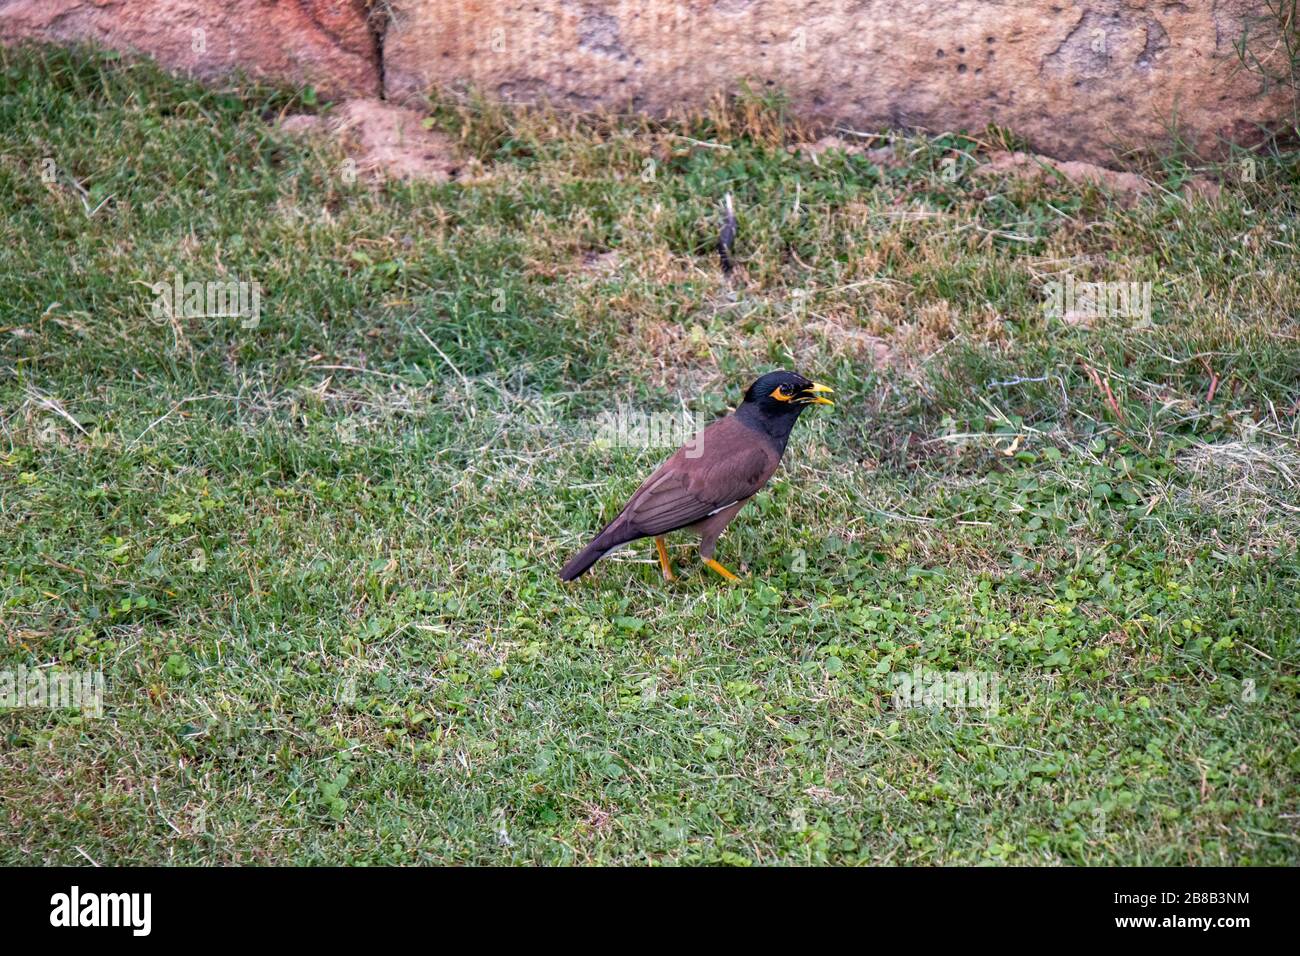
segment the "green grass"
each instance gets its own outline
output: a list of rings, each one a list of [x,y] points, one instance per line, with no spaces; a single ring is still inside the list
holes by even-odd
[[[1167,160],[1152,196],[1127,206],[1094,188],[984,177],[969,171],[986,148],[974,137],[898,138],[893,164],[827,151],[815,163],[787,149],[799,132],[750,101],[677,125],[431,104],[430,113],[481,166],[464,184],[347,183],[332,143],[290,139],[270,120],[303,106],[286,92],[244,85],[223,92],[96,52],[0,51],[0,670],[56,665],[103,671],[109,684],[101,719],[70,711],[0,710],[0,863],[1013,863],[1013,864],[1295,864],[1300,861],[1300,725],[1297,725],[1300,303],[1294,155],[1262,156],[1252,184],[1231,176],[1232,166],[1196,170]],[[604,447],[590,440],[600,410],[622,403],[652,412],[680,406],[715,415],[761,371],[784,364],[836,387],[838,404],[800,421],[780,473],[720,542],[719,559],[745,572],[730,588],[700,569],[684,540],[673,547],[681,578],[666,584],[650,549],[621,553],[565,587],[555,573],[667,450]],[[1085,325],[1045,317],[1041,285],[1069,269],[1080,280],[1152,281],[1151,321],[1109,318]],[[151,317],[152,284],[184,278],[258,280],[262,321]],[[998,710],[895,709],[895,676],[919,668],[994,674],[1001,684]],[[734,288],[720,277],[713,245],[723,196],[735,195],[740,232]],[[1193,173],[1225,173],[1218,204],[1183,199],[1176,184]]]

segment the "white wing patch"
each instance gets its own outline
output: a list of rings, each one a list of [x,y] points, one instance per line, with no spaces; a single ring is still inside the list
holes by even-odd
[[[740,501],[740,499],[733,500],[734,501],[710,511],[706,517],[714,515],[734,505]]]

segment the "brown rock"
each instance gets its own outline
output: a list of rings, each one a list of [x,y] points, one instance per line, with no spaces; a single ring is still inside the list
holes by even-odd
[[[90,0],[0,0],[0,40],[92,41],[153,56],[166,67],[207,79],[234,71],[315,86],[332,98],[385,95],[402,100],[438,86],[476,86],[500,98],[581,108],[628,107],[658,114],[706,109],[719,92],[735,92],[744,81],[758,95],[783,90],[801,120],[848,123],[859,129],[979,130],[992,122],[1030,139],[1036,151],[1061,158],[1108,162],[1117,148],[1161,147],[1175,121],[1181,137],[1209,158],[1227,142],[1251,143],[1289,114],[1290,96],[1278,86],[1263,91],[1258,79],[1239,69],[1234,44],[1242,35],[1246,10],[1259,11],[1259,0],[1019,0],[526,0]],[[370,29],[382,19],[383,38]]]
[[[272,0],[12,0],[0,3],[0,43],[30,40],[57,42],[94,41],[115,49],[151,55],[166,68],[202,79],[215,79],[238,69],[251,75],[316,86],[326,97],[373,95],[380,93],[379,50],[368,25],[367,0]]]
[[[1257,125],[1288,116],[1288,95],[1278,88],[1262,93],[1259,82],[1238,69],[1233,43],[1241,34],[1246,0],[1189,0],[1180,4],[1142,0],[1023,0],[1013,3],[966,0],[465,0],[390,0],[393,17],[384,42],[386,94],[395,98],[418,95],[437,85],[472,85],[507,100],[549,100],[557,105],[630,107],[660,114],[707,107],[718,91],[735,91],[742,79],[757,91],[785,90],[799,118],[847,123],[858,129],[980,130],[992,122],[1027,137],[1037,151],[1063,158],[1111,162],[1115,148],[1160,146],[1176,118],[1182,136],[1208,156],[1225,140],[1248,141]]]
[[[425,127],[423,115],[416,111],[375,99],[359,99],[345,102],[324,117],[316,115],[289,115],[281,121],[281,129],[296,134],[316,132],[324,129],[341,138],[349,154],[356,162],[355,172],[397,179],[443,182],[458,174],[462,165],[450,138],[440,132]]]

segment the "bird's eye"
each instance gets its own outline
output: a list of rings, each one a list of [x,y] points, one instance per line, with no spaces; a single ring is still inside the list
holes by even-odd
[[[771,396],[776,399],[782,401],[790,401],[792,397],[792,392],[784,385],[779,385],[771,394]]]

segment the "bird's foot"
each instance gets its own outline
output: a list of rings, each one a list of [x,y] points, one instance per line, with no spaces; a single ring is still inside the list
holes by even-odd
[[[727,580],[732,582],[740,580],[739,578],[715,560],[711,558],[705,558],[703,563]]]
[[[673,572],[671,562],[667,550],[665,542],[662,536],[656,536],[654,540],[658,555],[660,565],[665,580],[670,582],[675,580],[675,576]]]

